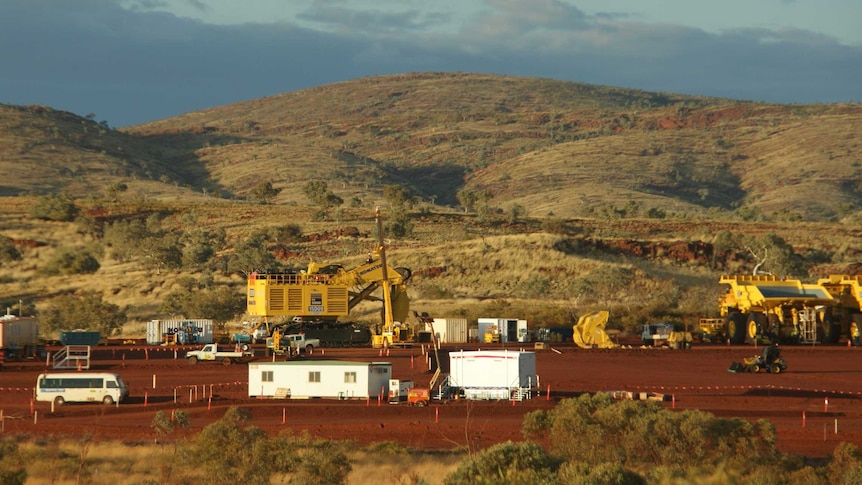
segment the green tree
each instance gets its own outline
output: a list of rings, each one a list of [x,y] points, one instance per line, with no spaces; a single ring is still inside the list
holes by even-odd
[[[45,274],[55,275],[91,274],[96,272],[100,269],[100,265],[97,259],[87,250],[80,248],[66,248],[58,251],[55,255],[46,265],[43,270]]]
[[[250,195],[253,199],[258,201],[264,204],[268,204],[270,200],[271,200],[278,196],[282,190],[274,188],[271,182],[267,181],[257,185],[251,190]]]
[[[246,309],[246,304],[243,292],[224,286],[220,286],[213,289],[201,289],[193,291],[184,290],[171,292],[162,303],[160,311],[173,315],[188,318],[202,318],[211,319],[218,328],[223,328],[224,324],[242,314]]]
[[[466,212],[474,210],[476,203],[478,199],[478,194],[474,191],[466,189],[461,189],[456,193],[456,197],[459,202]]]
[[[235,245],[233,253],[229,259],[228,270],[232,273],[240,273],[247,275],[253,272],[267,271],[275,267],[276,263],[275,257],[272,252],[267,249],[267,237],[262,234],[258,234],[239,242]]]
[[[120,182],[116,182],[111,184],[105,189],[107,197],[112,200],[117,201],[119,194],[124,193],[128,190],[127,184]]]
[[[123,309],[116,305],[103,301],[101,296],[91,293],[86,293],[81,295],[65,295],[55,298],[39,315],[40,324],[50,331],[81,329],[99,331],[105,336],[112,336],[120,333],[123,325],[127,320],[127,309]]]
[[[37,198],[30,211],[32,216],[39,219],[46,220],[69,222],[74,220],[79,211],[71,197],[63,195],[48,194]]]
[[[448,485],[486,484],[491,485],[514,484],[555,484],[559,483],[556,476],[557,471],[562,462],[559,458],[553,457],[547,454],[542,447],[532,442],[521,442],[517,443],[507,442],[490,447],[475,455],[464,460],[455,471],[446,477],[444,483]]]
[[[196,438],[192,447],[184,452],[184,461],[206,472],[207,480],[219,483],[270,483],[271,476],[277,465],[272,458],[275,451],[263,431],[248,424],[252,420],[249,411],[234,407],[230,407],[221,419],[206,426]]]
[[[17,261],[21,259],[21,255],[15,246],[13,240],[5,236],[0,235],[0,266],[5,262]]]
[[[26,482],[28,475],[26,470],[23,465],[24,461],[20,454],[17,443],[13,438],[3,437],[0,441],[0,484],[7,485],[22,485]]]

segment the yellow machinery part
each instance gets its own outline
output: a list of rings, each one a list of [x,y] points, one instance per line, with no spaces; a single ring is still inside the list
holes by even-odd
[[[604,330],[609,317],[609,311],[600,311],[586,315],[580,317],[578,322],[573,328],[573,341],[581,348],[612,348],[617,347]]]

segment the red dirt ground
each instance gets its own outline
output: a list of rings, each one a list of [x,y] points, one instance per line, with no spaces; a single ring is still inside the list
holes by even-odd
[[[116,407],[91,404],[66,405],[52,413],[50,403],[31,403],[36,376],[45,370],[45,362],[6,362],[0,372],[0,407],[3,413],[3,433],[51,436],[92,434],[93,438],[137,443],[157,438],[150,425],[157,411],[185,410],[190,413],[193,433],[222,416],[229,406],[240,406],[252,412],[252,424],[272,433],[288,428],[307,431],[320,438],[353,440],[361,444],[394,440],[405,446],[420,449],[448,449],[460,446],[483,447],[509,440],[519,440],[523,414],[534,410],[552,408],[558,400],[585,392],[605,391],[658,392],[671,396],[663,405],[670,409],[700,409],[722,417],[738,417],[750,420],[769,419],[777,429],[777,445],[780,451],[812,457],[826,457],[842,440],[862,446],[862,348],[832,347],[784,347],[783,354],[790,369],[781,375],[727,373],[730,363],[759,353],[753,347],[697,346],[689,350],[645,349],[582,350],[567,344],[536,352],[541,392],[533,399],[516,403],[460,401],[443,402],[424,408],[365,401],[310,400],[263,400],[247,398],[248,369],[246,365],[189,364],[181,358],[184,351],[162,348],[99,347],[94,349],[91,369],[117,372],[130,384],[132,398]],[[374,349],[328,349],[309,358],[393,362],[393,376],[425,384],[431,377],[419,347],[411,349],[393,349],[387,358]],[[476,350],[481,344],[465,344],[464,350]]]

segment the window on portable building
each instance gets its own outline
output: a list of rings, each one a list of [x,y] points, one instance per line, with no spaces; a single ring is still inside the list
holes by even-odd
[[[262,371],[261,374],[261,382],[273,382],[274,380],[274,375],[273,371]]]
[[[347,383],[356,383],[357,381],[357,376],[356,372],[345,372],[344,375],[344,382]]]
[[[320,381],[320,372],[318,371],[310,371],[308,374],[308,382],[315,383],[319,383]]]

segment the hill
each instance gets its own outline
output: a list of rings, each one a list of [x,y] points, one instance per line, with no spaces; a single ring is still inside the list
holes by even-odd
[[[482,194],[491,206],[507,209],[520,204],[531,216],[592,216],[626,208],[631,216],[651,212],[680,215],[741,209],[784,219],[839,220],[862,207],[862,162],[856,133],[862,132],[862,107],[854,105],[775,105],[637,91],[541,79],[469,74],[426,73],[361,79],[224,106],[117,131],[95,121],[46,108],[2,106],[0,113],[0,169],[12,175],[0,188],[0,195],[34,192],[69,191],[80,195],[115,182],[131,183],[145,195],[205,193],[227,198],[244,197],[259,183],[269,182],[282,191],[275,203],[306,203],[303,187],[311,180],[325,180],[343,200],[379,198],[384,184],[407,187],[412,194],[434,204],[457,206],[460,189]]]
[[[396,215],[385,194],[387,187],[402,186],[410,197],[407,230],[391,239],[397,263],[415,269],[411,291],[417,307],[446,316],[534,312],[544,322],[564,322],[586,309],[614,305],[629,324],[664,315],[705,314],[713,310],[719,272],[751,271],[756,260],[744,243],[774,234],[793,248],[807,273],[823,274],[859,261],[862,170],[858,133],[862,131],[862,107],[855,105],[776,105],[646,92],[541,79],[471,74],[422,73],[362,79],[228,105],[119,130],[93,120],[45,107],[0,105],[0,167],[6,175],[0,185],[0,235],[13,241],[23,258],[5,262],[0,295],[5,306],[27,299],[39,308],[60,295],[94,291],[114,303],[129,306],[132,320],[166,317],[159,305],[173,293],[188,288],[188,279],[212,279],[242,294],[243,276],[227,270],[231,255],[249,238],[295,223],[302,233],[287,240],[267,235],[262,242],[284,267],[300,268],[310,260],[356,264],[374,243],[372,207],[383,204],[388,218]],[[153,247],[168,240],[180,251],[192,248],[194,237],[225,235],[206,266],[153,266]],[[32,216],[40,194],[69,193],[82,213],[77,222],[46,221]],[[44,270],[70,247],[89,250],[102,264],[94,275],[47,275]],[[118,259],[116,243],[105,239],[118,221],[147,220],[148,229],[154,217],[157,231],[145,235],[131,253]],[[335,210],[323,210],[305,194],[310,182],[322,181],[343,203]],[[255,191],[270,182],[277,193],[262,205]],[[357,316],[373,322],[377,307],[362,308]]]

